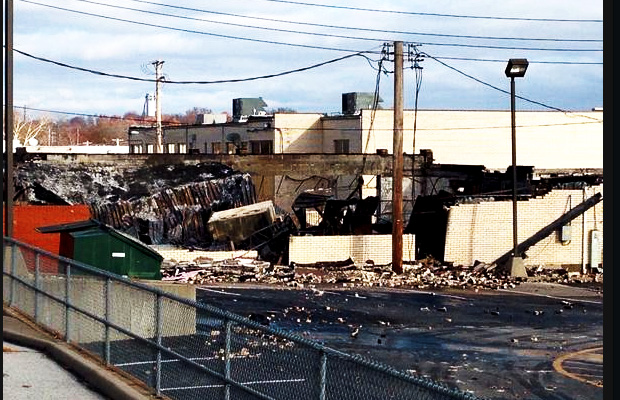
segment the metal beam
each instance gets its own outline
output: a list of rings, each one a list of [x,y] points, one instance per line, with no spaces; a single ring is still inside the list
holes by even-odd
[[[567,212],[516,246],[517,248],[518,254],[522,254],[531,247],[548,236],[561,227],[574,219],[604,199],[601,194],[598,193],[571,209]],[[514,249],[511,249],[493,262],[498,266],[506,263],[513,253]]]

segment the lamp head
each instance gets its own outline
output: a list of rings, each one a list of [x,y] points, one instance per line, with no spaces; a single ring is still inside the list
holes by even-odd
[[[523,77],[527,69],[529,63],[528,63],[527,59],[509,59],[505,72],[506,76],[514,78],[515,77]]]

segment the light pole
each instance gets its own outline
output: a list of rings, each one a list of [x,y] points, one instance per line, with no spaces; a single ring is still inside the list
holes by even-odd
[[[513,254],[509,259],[506,268],[510,275],[514,277],[527,277],[527,273],[524,266],[522,257],[518,249],[517,211],[517,180],[516,157],[516,133],[515,110],[515,78],[524,76],[529,63],[526,59],[510,59],[505,70],[505,75],[511,79],[511,128],[512,150],[512,184],[513,222]]]

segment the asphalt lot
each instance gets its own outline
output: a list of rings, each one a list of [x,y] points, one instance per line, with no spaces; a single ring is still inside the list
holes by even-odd
[[[270,326],[289,331],[347,353],[358,354],[471,393],[480,397],[492,399],[602,399],[602,358],[574,358],[564,362],[564,373],[556,370],[553,364],[556,359],[585,349],[603,347],[603,308],[602,287],[571,287],[556,284],[524,283],[511,290],[474,292],[465,290],[429,291],[359,287],[347,288],[332,286],[298,289],[283,287],[247,285],[204,286],[197,289],[197,300],[246,316],[269,322]],[[575,379],[576,373],[584,379]]]

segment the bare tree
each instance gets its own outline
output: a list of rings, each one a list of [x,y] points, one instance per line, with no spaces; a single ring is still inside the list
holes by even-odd
[[[40,140],[43,133],[47,133],[50,126],[51,122],[48,118],[44,117],[37,119],[28,119],[24,111],[23,116],[17,112],[14,112],[14,132],[13,139],[16,145],[20,145],[27,146],[32,139]]]

